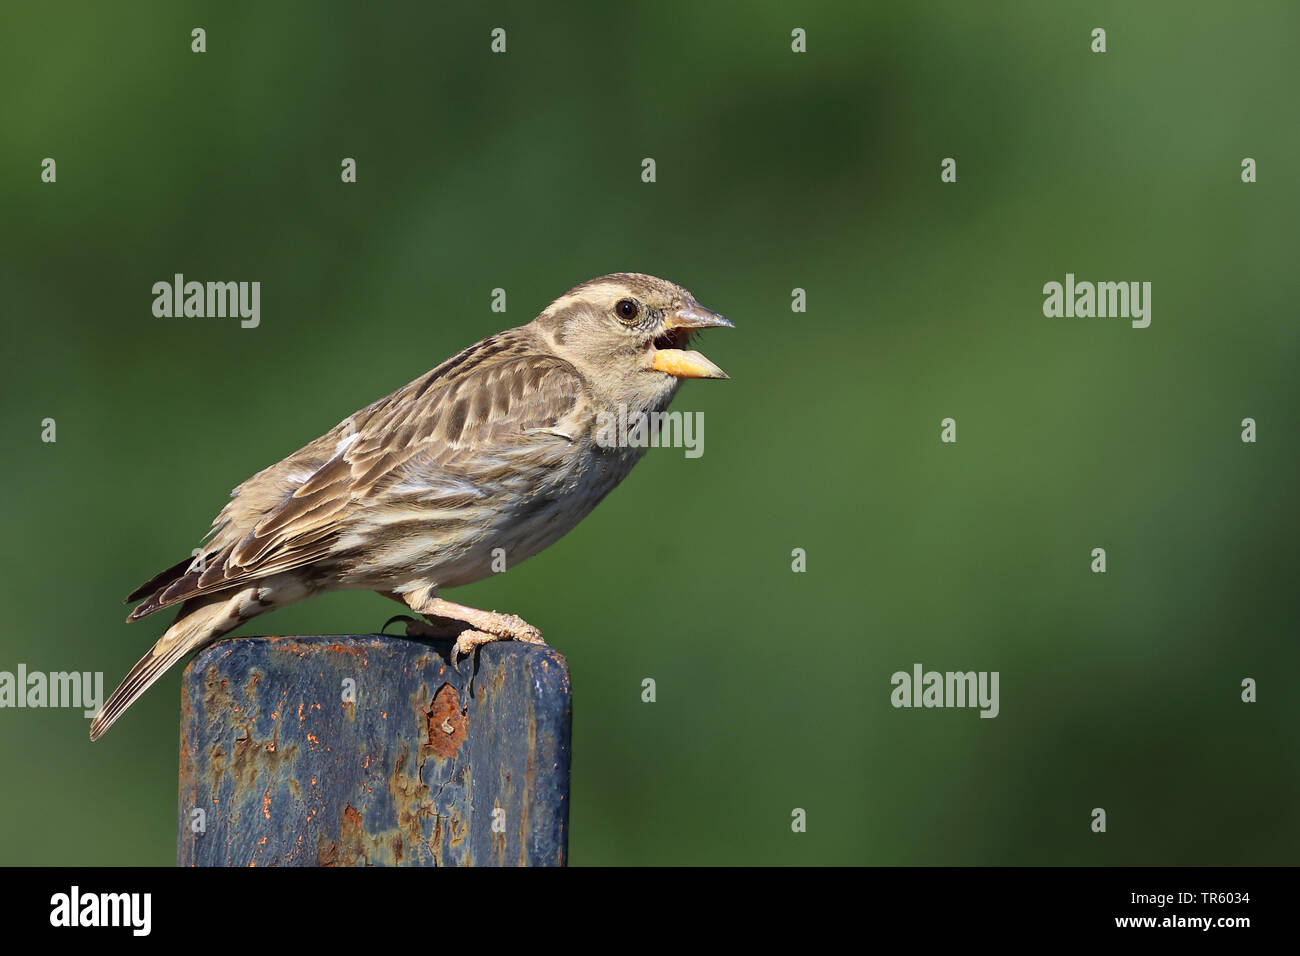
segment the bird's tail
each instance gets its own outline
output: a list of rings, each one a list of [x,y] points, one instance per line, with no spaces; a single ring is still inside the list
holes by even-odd
[[[184,603],[178,618],[159,639],[151,650],[132,669],[104,704],[90,725],[90,737],[92,741],[99,739],[120,716],[160,677],[182,657],[239,626],[247,618],[240,613],[247,605],[247,592],[239,591],[212,598]]]

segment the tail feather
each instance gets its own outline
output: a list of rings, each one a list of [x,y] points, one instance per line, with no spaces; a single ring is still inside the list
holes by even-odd
[[[153,594],[185,574],[194,562],[194,558],[185,558],[169,568],[158,573],[148,581],[136,588],[125,598],[126,602],[136,601]]]
[[[136,700],[174,664],[184,656],[237,627],[246,619],[239,614],[246,595],[242,593],[204,602],[191,607],[187,601],[177,619],[159,639],[149,653],[140,659],[104,704],[91,723],[90,736],[91,741],[98,740]]]

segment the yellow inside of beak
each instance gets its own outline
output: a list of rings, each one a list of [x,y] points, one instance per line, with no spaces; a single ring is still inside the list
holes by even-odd
[[[651,368],[678,378],[696,378],[725,379],[729,377],[721,369],[698,352],[678,349],[654,349]]]

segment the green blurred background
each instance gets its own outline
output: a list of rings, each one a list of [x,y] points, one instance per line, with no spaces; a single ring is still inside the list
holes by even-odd
[[[1300,9],[1294,3],[820,4],[689,2],[619,5],[174,3],[88,3],[9,4],[0,41],[0,280],[4,288],[2,670],[103,670],[106,693],[159,634],[167,614],[127,627],[122,595],[195,545],[235,484],[475,339],[529,318],[574,283],[615,270],[671,277],[737,323],[702,346],[733,381],[687,383],[674,407],[706,413],[704,457],[652,450],[621,489],[560,544],[508,574],[450,593],[454,601],[520,612],[569,657],[575,696],[572,863],[1294,864],[1300,844],[1296,618],[1297,186]],[[169,864],[175,853],[178,667],[93,747],[79,710],[0,710],[0,863]],[[939,670],[999,670],[1002,715],[892,709],[890,675],[917,662]],[[1081,279],[1152,281],[1153,322],[1043,318],[1041,287],[1070,271]],[[262,323],[153,317],[151,285],[178,272],[199,280],[260,280]],[[395,608],[371,593],[335,594],[258,619],[240,633],[372,632]],[[1109,573],[1090,574],[1091,548],[1107,548]],[[508,315],[488,310],[493,287],[508,289]],[[939,421],[957,419],[958,444],[940,444]],[[1260,680],[1258,704],[1239,701],[1245,676]],[[340,183],[341,158],[357,158],[359,182]],[[1108,833],[1089,832],[1091,808],[1108,810]],[[1258,184],[1239,181],[1244,156],[1259,161]],[[495,26],[508,30],[508,53],[488,52]],[[945,156],[958,159],[958,183],[939,182]],[[808,313],[791,314],[792,288],[807,289]],[[808,53],[790,52],[791,28],[807,30]],[[1095,26],[1109,31],[1105,55],[1089,52]],[[207,53],[189,52],[194,26],[207,29]],[[1239,441],[1246,416],[1258,420],[1258,444]],[[39,441],[44,417],[57,419],[57,444]],[[57,184],[39,181],[45,156],[57,159]],[[657,680],[658,703],[641,703],[642,678]],[[791,573],[794,547],[808,549],[807,573]],[[790,832],[794,807],[808,811],[807,833]],[[656,158],[658,182],[640,182],[645,156]]]

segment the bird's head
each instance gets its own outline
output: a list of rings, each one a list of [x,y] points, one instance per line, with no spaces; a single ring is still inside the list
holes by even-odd
[[[556,352],[612,392],[628,392],[649,395],[670,394],[682,378],[728,378],[722,370],[698,352],[687,349],[690,339],[705,328],[734,327],[732,322],[700,305],[688,291],[668,281],[648,275],[621,273],[593,279],[568,291],[537,317],[534,323]]]

